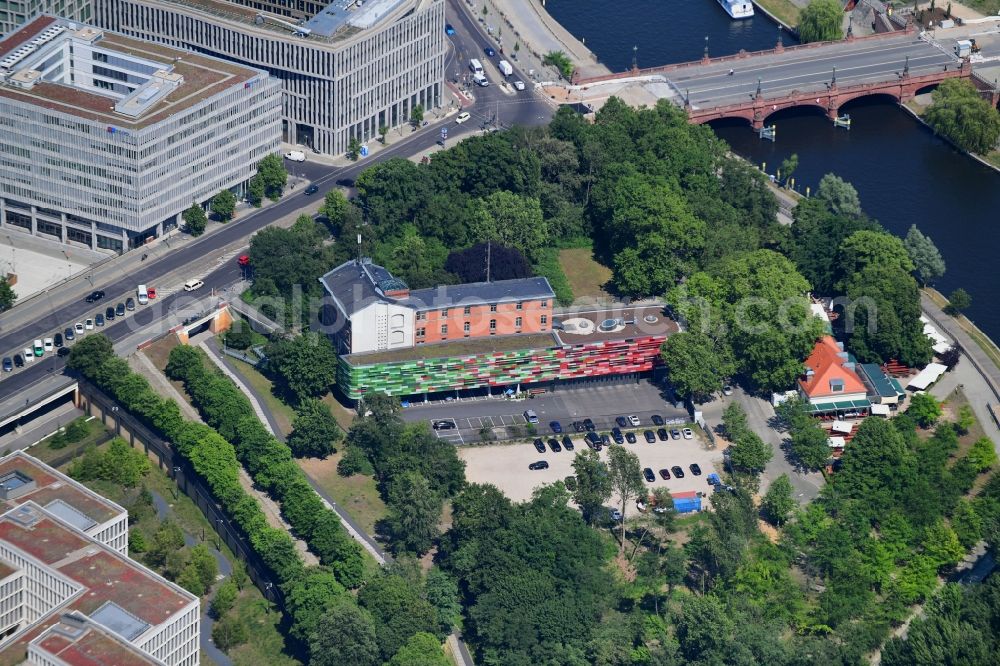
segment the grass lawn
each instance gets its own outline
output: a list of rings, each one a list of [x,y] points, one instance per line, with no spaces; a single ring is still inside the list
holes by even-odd
[[[52,448],[54,434],[26,450],[28,454],[48,464],[56,460],[69,460],[81,455],[84,449],[91,445],[109,440],[110,434],[98,418],[93,418],[87,422],[86,417],[81,417],[85,422],[89,432],[84,438],[79,441],[67,444],[61,448]]]
[[[323,396],[322,400],[330,409],[340,427],[346,432],[351,426],[356,415],[355,411],[341,404],[330,392]]]
[[[271,666],[295,666],[302,663],[285,653],[285,638],[278,629],[282,619],[281,613],[271,604],[264,599],[256,588],[248,584],[240,594],[233,608],[228,613],[239,616],[247,626],[250,639],[247,643],[230,649],[228,654],[236,666],[258,666],[264,664]]]
[[[299,459],[298,463],[305,473],[318,483],[333,499],[337,504],[347,511],[354,520],[370,535],[375,534],[375,523],[386,515],[387,509],[379,494],[375,481],[371,476],[356,475],[349,477],[342,477],[337,472],[337,464],[344,453],[340,451],[323,460],[315,459]]]
[[[801,9],[789,0],[757,0],[757,3],[785,24],[794,27],[798,25]]]
[[[243,378],[265,402],[267,407],[273,414],[281,435],[286,436],[292,431],[292,422],[295,416],[294,410],[275,396],[273,392],[273,383],[253,366],[237,359],[227,356],[226,361],[230,362],[236,367]]]
[[[559,251],[559,262],[572,288],[574,296],[578,299],[586,297],[600,299],[612,299],[611,295],[605,291],[603,287],[611,278],[611,270],[596,261],[590,248],[567,248]]]

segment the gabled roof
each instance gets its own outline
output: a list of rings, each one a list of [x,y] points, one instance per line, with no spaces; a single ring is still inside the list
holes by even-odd
[[[805,364],[809,371],[798,381],[802,391],[810,398],[814,398],[866,392],[865,386],[852,368],[847,355],[833,337],[825,336],[818,341]],[[838,380],[844,385],[841,391],[832,391],[830,386]]]

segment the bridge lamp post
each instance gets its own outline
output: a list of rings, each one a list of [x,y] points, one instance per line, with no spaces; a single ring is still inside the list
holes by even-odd
[[[704,39],[704,58],[707,60],[709,57],[709,37],[707,34]]]

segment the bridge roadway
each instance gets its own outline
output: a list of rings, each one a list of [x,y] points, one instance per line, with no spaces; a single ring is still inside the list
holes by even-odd
[[[665,68],[663,74],[682,102],[686,98],[693,112],[714,107],[723,107],[744,103],[754,98],[759,87],[763,99],[785,96],[795,92],[826,92],[835,74],[837,87],[842,89],[862,85],[897,81],[907,67],[911,78],[959,68],[960,60],[943,48],[910,32],[890,36],[833,43],[815,47],[795,47],[753,55],[714,59],[707,64],[695,63]]]

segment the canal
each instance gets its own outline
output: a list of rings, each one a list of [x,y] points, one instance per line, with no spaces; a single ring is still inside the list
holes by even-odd
[[[825,173],[835,173],[856,186],[864,211],[901,237],[913,223],[933,239],[947,262],[947,273],[935,286],[946,294],[958,286],[968,290],[974,302],[966,314],[994,340],[1000,340],[1000,282],[994,264],[1000,244],[1000,174],[955,151],[888,98],[870,98],[853,102],[843,109],[852,116],[852,130],[836,129],[820,112],[794,109],[774,115],[768,122],[777,125],[777,142],[761,141],[745,121],[712,123],[717,133],[741,155],[758,165],[765,161],[770,173],[783,159],[796,152],[800,161],[795,177],[797,189],[814,188]],[[614,71],[631,66],[632,46],[637,45],[640,68],[701,58],[706,33],[711,56],[773,47],[777,33],[776,24],[760,15],[748,21],[732,21],[714,0],[678,0],[668,3],[640,0],[629,3],[610,3],[593,0],[547,0],[549,12],[577,37],[586,37],[587,46]]]

